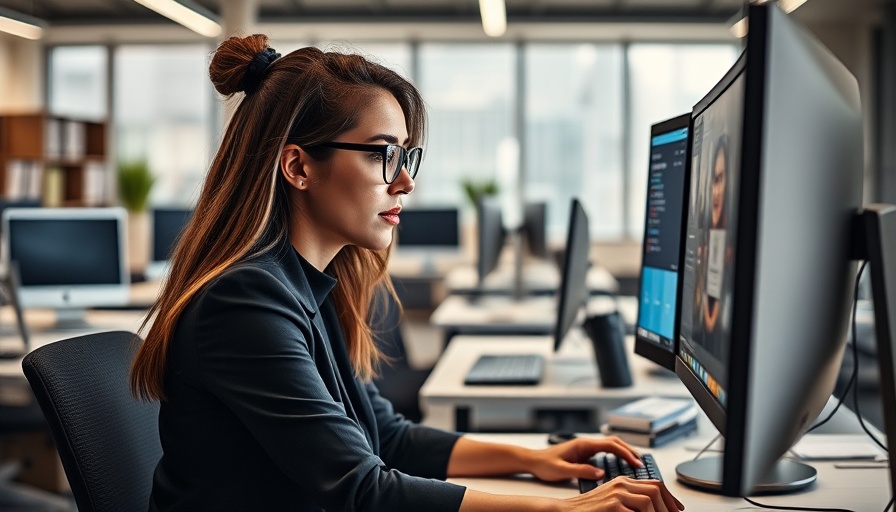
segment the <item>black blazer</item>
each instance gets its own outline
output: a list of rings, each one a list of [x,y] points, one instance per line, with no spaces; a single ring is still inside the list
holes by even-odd
[[[315,270],[286,242],[261,256],[226,271],[193,298],[178,323],[169,348],[165,385],[166,399],[161,405],[159,428],[164,454],[155,471],[150,511],[247,510],[283,510],[458,511],[465,489],[443,481],[456,435],[416,425],[397,415],[373,385],[354,378],[330,293],[337,280]]]

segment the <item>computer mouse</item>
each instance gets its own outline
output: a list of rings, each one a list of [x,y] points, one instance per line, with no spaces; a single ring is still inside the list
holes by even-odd
[[[576,434],[569,432],[554,432],[549,434],[548,439],[548,444],[554,445],[566,442],[572,440],[576,438]]]

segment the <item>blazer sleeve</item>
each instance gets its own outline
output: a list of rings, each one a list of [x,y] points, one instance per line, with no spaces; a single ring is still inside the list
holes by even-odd
[[[347,416],[341,404],[331,398],[315,364],[310,346],[315,330],[293,292],[268,272],[254,267],[245,267],[226,274],[209,286],[200,299],[195,335],[201,382],[237,416],[283,473],[326,510],[404,510],[457,511],[466,488],[436,480],[410,476],[388,467],[371,449],[359,425]]]
[[[379,393],[374,383],[368,381],[366,389],[375,414],[380,441],[380,454],[388,466],[413,475],[444,480],[447,475],[447,466],[454,446],[460,435],[416,424],[395,413],[391,403]]]

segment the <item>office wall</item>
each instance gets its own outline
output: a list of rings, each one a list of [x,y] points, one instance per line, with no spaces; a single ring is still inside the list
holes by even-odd
[[[0,93],[0,112],[34,111],[42,109],[44,104],[44,51],[42,43],[23,39],[17,37],[0,35]]]

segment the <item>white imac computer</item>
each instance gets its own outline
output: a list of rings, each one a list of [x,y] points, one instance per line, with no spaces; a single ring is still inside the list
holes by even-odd
[[[2,216],[3,250],[3,262],[7,265],[15,261],[19,274],[19,300],[22,308],[50,308],[56,311],[56,323],[52,328],[66,329],[88,327],[84,319],[84,309],[90,307],[127,305],[129,298],[129,276],[126,266],[125,231],[126,211],[122,208],[11,208],[4,211]]]

